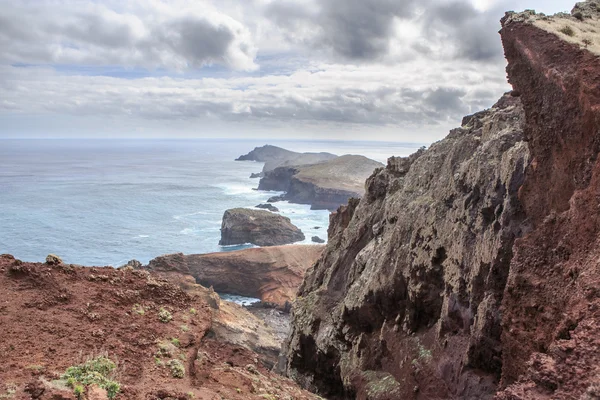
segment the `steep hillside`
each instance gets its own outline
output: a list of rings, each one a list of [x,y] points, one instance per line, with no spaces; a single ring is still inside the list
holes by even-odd
[[[337,158],[334,154],[324,152],[318,153],[300,153],[292,151],[275,146],[269,145],[256,148],[247,154],[237,158],[236,161],[256,161],[265,163],[262,170],[261,174],[254,174],[259,176],[278,167],[284,166],[307,165],[323,162]]]
[[[333,398],[384,399],[488,398],[509,399],[600,399],[600,163],[600,62],[596,32],[600,32],[600,2],[595,0],[577,4],[571,15],[546,16],[532,12],[506,14],[501,34],[508,63],[507,73],[514,90],[491,109],[464,119],[463,124],[445,139],[406,159],[393,158],[367,180],[367,194],[359,201],[353,200],[332,216],[328,247],[302,285],[293,316],[292,331],[281,367],[304,386]]]
[[[259,361],[257,355],[246,348],[209,337],[213,321],[212,298],[201,293],[189,293],[149,272],[130,269],[87,268],[59,263],[50,258],[50,263],[42,264],[25,263],[3,254],[0,259],[0,399],[76,399],[75,391],[81,390],[87,399],[104,400],[108,393],[92,386],[86,387],[84,382],[95,381],[114,390],[119,384],[118,391],[109,394],[118,399],[216,399],[315,398],[291,382],[266,370]],[[73,366],[85,366],[69,370],[70,381],[64,374]],[[220,327],[216,330],[222,334],[224,328]]]
[[[523,110],[519,98],[507,94],[491,109],[465,118],[462,127],[452,131],[447,138],[407,158],[393,158],[367,180],[365,196],[359,201],[355,200],[332,216],[329,232],[329,243],[322,257],[305,279],[293,312],[293,331],[288,343],[286,372],[307,387],[331,398],[445,398],[455,396],[492,395],[501,372],[500,323],[499,307],[507,277],[512,245],[522,233],[523,217],[517,195],[529,157],[522,135]]]

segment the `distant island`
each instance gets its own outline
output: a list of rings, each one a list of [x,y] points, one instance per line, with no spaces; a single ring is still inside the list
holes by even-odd
[[[312,210],[322,209],[335,210],[341,205],[346,204],[350,198],[360,198],[364,193],[364,181],[377,169],[385,166],[381,163],[359,155],[348,155],[338,156],[328,153],[299,153],[271,145],[256,148],[246,155],[238,157],[237,161],[254,161],[265,162],[262,172],[252,176],[261,176],[258,190],[287,192],[281,197],[270,201],[285,200],[295,203],[311,205]]]

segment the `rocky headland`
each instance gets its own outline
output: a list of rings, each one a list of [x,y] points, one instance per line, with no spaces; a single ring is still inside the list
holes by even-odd
[[[282,198],[291,202],[301,204],[310,204],[312,209],[325,209],[334,210],[341,205],[347,203],[350,198],[360,198],[364,193],[364,181],[372,174],[375,169],[383,167],[383,164],[360,155],[344,155],[329,161],[311,165],[282,166],[270,171],[265,172],[259,183],[258,190],[286,191]]]
[[[236,208],[225,211],[222,222],[221,233],[221,238],[219,245],[225,246],[230,245],[253,244],[259,246],[275,246],[294,243],[305,240],[305,236],[299,228],[292,224],[289,218],[283,216],[269,211],[241,208]]]
[[[0,366],[0,398],[71,400],[82,398],[104,400],[108,398],[125,399],[254,399],[277,398],[314,399],[314,395],[302,390],[293,382],[269,371],[260,360],[262,356],[246,348],[252,334],[264,335],[265,340],[274,336],[251,325],[259,322],[247,312],[233,325],[227,320],[241,312],[237,309],[226,310],[221,303],[219,313],[215,313],[214,293],[197,287],[187,291],[155,274],[127,267],[123,269],[83,267],[60,262],[26,263],[2,254],[0,260]],[[241,324],[251,331],[241,342],[245,345],[235,344],[233,333],[219,327],[221,323],[235,330],[235,324]]]
[[[544,16],[532,12],[508,13],[502,21],[501,36],[508,62],[508,78],[514,89],[490,109],[468,117],[443,140],[406,158],[392,158],[367,180],[365,195],[359,200],[352,200],[332,215],[327,249],[302,283],[293,311],[292,330],[280,368],[302,385],[331,399],[445,399],[449,398],[548,399],[600,399],[600,289],[600,257],[598,200],[600,191],[600,62],[596,32],[600,31],[600,1],[580,2],[569,15]]]
[[[334,154],[322,152],[323,153],[298,153],[275,146],[269,145],[261,146],[256,148],[247,154],[237,158],[236,161],[256,161],[265,163],[261,173],[252,174],[251,178],[263,177],[265,172],[270,171],[278,167],[283,166],[303,165],[314,164],[338,158]]]
[[[192,255],[174,254],[161,256],[151,260],[149,264],[143,268],[147,270],[161,273],[170,272],[193,276],[203,286],[212,287],[219,292],[258,298],[263,302],[272,304],[282,309],[286,309],[295,300],[297,291],[307,270],[312,267],[323,251],[326,246],[320,245],[289,245],[247,249],[235,251]]]

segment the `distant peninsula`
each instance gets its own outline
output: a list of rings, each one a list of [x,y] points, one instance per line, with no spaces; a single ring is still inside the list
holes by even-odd
[[[341,205],[346,204],[349,198],[360,198],[364,193],[364,182],[377,168],[385,167],[381,163],[359,155],[348,155],[338,156],[328,153],[298,153],[274,146],[268,145],[262,147],[258,147],[246,155],[241,156],[236,160],[241,161],[247,160],[265,162],[261,175],[258,190],[287,192],[280,199],[294,203],[311,205],[311,209],[322,209],[335,210]]]

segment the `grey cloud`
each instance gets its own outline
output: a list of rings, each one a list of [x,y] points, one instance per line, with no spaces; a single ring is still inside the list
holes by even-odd
[[[468,111],[468,106],[464,103],[462,99],[467,93],[466,91],[455,88],[438,88],[425,95],[424,104],[439,113],[450,113],[455,114]]]
[[[424,36],[435,42],[435,37],[443,36],[447,44],[456,48],[455,57],[478,61],[490,61],[500,59],[503,54],[500,40],[497,32],[500,27],[499,20],[503,13],[498,9],[492,9],[485,12],[478,12],[471,4],[464,1],[454,1],[456,2],[442,4],[432,8],[429,12],[424,15],[425,21]]]
[[[400,45],[405,54],[403,59],[411,59],[410,52],[436,59],[467,59],[477,61],[494,60],[502,56],[500,41],[497,34],[499,19],[503,14],[498,8],[484,12],[477,11],[467,0],[459,0],[450,3],[440,0],[322,0],[315,7],[302,6],[289,0],[285,2],[275,1],[267,8],[266,16],[283,29],[292,42],[306,44],[309,48],[329,51],[335,61],[344,60],[370,63],[379,62],[391,53],[391,44]],[[405,21],[415,23],[410,29],[420,29],[416,39],[412,37],[402,38],[395,29],[396,24]]]
[[[149,68],[183,69],[211,64],[219,64],[235,69],[253,69],[255,52],[249,33],[245,31],[241,24],[224,15],[219,21],[201,15],[161,15],[159,10],[154,10],[157,15],[139,14],[118,14],[99,5],[70,9],[54,9],[44,2],[36,3],[11,4],[0,0],[0,62],[8,63],[47,64],[119,65]]]

